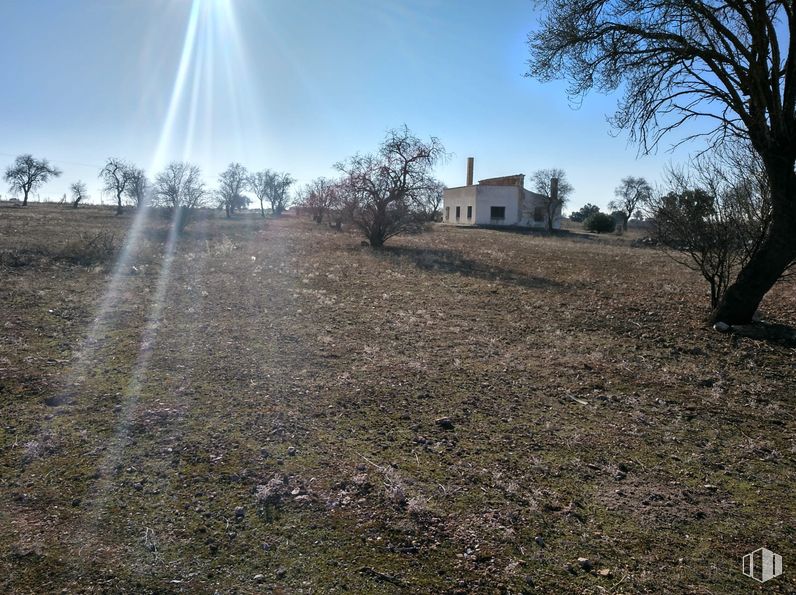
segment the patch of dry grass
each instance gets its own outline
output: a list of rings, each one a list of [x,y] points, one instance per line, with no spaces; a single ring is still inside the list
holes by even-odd
[[[203,219],[190,227],[167,267],[164,221],[150,221],[130,263],[137,271],[121,271],[115,302],[99,323],[96,308],[109,285],[109,269],[53,263],[2,269],[1,293],[6,314],[0,350],[0,386],[4,421],[0,430],[0,548],[1,586],[13,592],[72,591],[199,592],[276,590],[302,592],[748,592],[754,586],[738,570],[741,555],[764,545],[792,560],[796,505],[791,494],[794,479],[793,350],[745,339],[734,342],[705,329],[705,289],[698,278],[653,249],[632,248],[625,238],[552,237],[439,227],[425,235],[396,238],[381,252],[359,247],[359,238],[288,217],[269,221],[246,215],[235,220]],[[35,207],[0,211],[0,249],[101,230],[123,238],[130,220],[96,209],[73,210]],[[763,305],[766,314],[783,322],[796,322],[793,284],[781,283]],[[770,584],[775,593],[795,589],[788,573]],[[591,573],[576,562],[580,556],[593,562]]]

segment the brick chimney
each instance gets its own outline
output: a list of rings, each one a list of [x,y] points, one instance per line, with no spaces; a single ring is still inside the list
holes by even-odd
[[[555,202],[558,198],[558,191],[559,181],[557,177],[552,177],[550,181],[551,199]]]
[[[469,186],[473,185],[474,161],[474,157],[468,157],[467,162],[467,180],[466,185]]]

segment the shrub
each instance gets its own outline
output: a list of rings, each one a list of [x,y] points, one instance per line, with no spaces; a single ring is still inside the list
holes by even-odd
[[[40,260],[43,256],[47,256],[47,252],[45,248],[41,247],[26,247],[24,248],[13,248],[0,251],[0,264],[12,268],[21,268],[31,266]]]
[[[54,259],[63,261],[78,265],[89,266],[105,263],[114,259],[116,252],[116,247],[114,235],[108,232],[100,232],[96,234],[83,234],[78,238],[67,243],[53,255]]]
[[[591,215],[595,213],[599,212],[599,207],[588,203],[579,210],[574,212],[570,216],[570,220],[574,222],[582,222],[586,219]]]
[[[19,268],[39,266],[54,262],[62,262],[82,266],[92,266],[109,262],[115,258],[117,250],[114,234],[105,231],[94,234],[85,233],[59,247],[39,244],[0,250],[0,265],[12,268]]]
[[[592,214],[584,220],[583,225],[585,229],[591,232],[602,233],[609,233],[614,231],[616,224],[615,219],[607,214],[598,212]]]

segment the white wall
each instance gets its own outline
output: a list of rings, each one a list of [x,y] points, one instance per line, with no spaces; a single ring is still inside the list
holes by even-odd
[[[520,189],[516,186],[473,185],[454,188],[446,188],[443,195],[443,223],[458,225],[518,225],[545,229],[546,221],[534,221],[534,211],[536,206],[545,207],[541,195],[522,189],[522,204],[520,200]],[[493,222],[490,217],[491,206],[505,206],[505,218],[502,223]],[[559,208],[553,221],[553,229],[559,229],[561,225],[561,213]],[[473,207],[473,219],[467,220],[467,206]],[[460,207],[460,219],[455,219],[456,206]],[[543,215],[546,219],[546,208]]]
[[[476,217],[476,200],[477,186],[465,186],[454,188],[445,188],[443,196],[443,223],[459,225],[474,225]],[[473,214],[470,220],[467,219],[467,206],[472,207]],[[460,207],[460,217],[457,222],[455,215],[457,206]]]
[[[524,189],[524,198],[521,213],[521,220],[520,225],[542,229],[546,228],[547,212],[545,201],[542,195]],[[553,229],[559,229],[561,224],[561,211],[559,207],[553,221]],[[534,217],[537,206],[542,208],[542,221],[536,221]]]
[[[519,187],[515,186],[500,186],[478,185],[477,190],[476,221],[477,225],[517,225],[520,217],[519,206]],[[492,206],[500,207],[501,206],[505,207],[505,218],[502,222],[492,221],[490,215]]]

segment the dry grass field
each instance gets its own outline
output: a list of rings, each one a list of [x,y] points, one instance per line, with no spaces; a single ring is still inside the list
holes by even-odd
[[[381,252],[360,247],[360,237],[289,216],[278,219],[204,217],[173,246],[164,221],[155,217],[136,226],[132,213],[115,218],[111,210],[34,205],[26,209],[0,208],[0,591],[9,593],[88,592],[167,593],[796,593],[796,423],[794,413],[796,350],[706,330],[706,285],[655,248],[633,248],[626,239],[572,234],[559,237],[439,227],[426,234],[395,238]],[[741,574],[741,556],[763,545],[784,556],[785,574],[761,586]],[[796,324],[794,281],[781,282],[763,306],[766,317]],[[120,247],[125,236],[132,240],[128,252],[107,253],[107,242]]]

